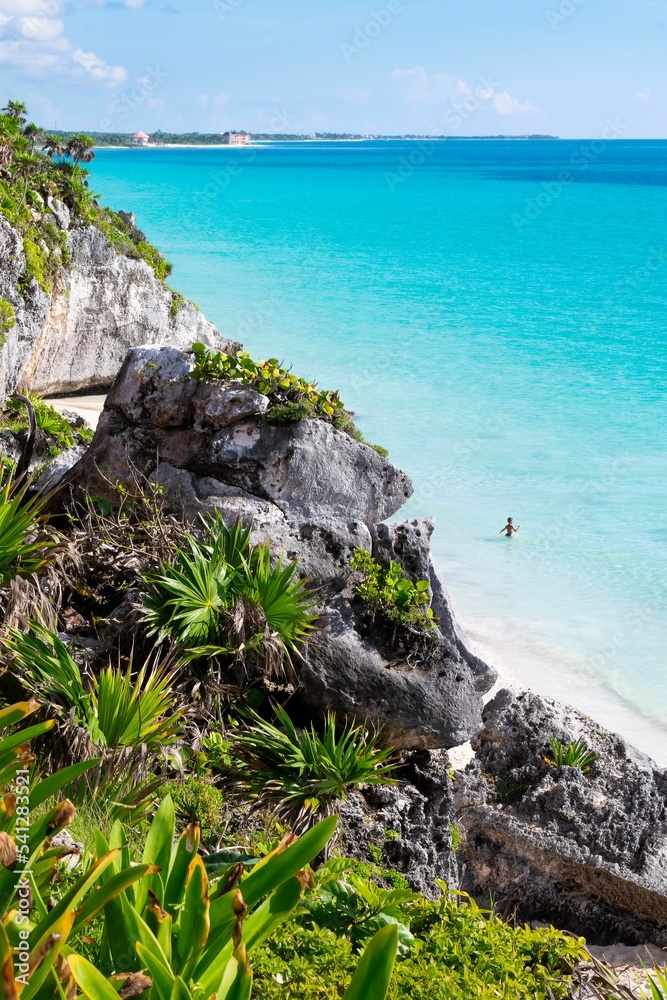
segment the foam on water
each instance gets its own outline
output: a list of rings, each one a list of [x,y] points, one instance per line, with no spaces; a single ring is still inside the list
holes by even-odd
[[[295,144],[249,149],[100,150],[93,166],[93,185],[113,207],[136,210],[139,224],[175,265],[172,284],[194,300],[220,328],[259,355],[277,355],[327,386],[339,386],[368,438],[386,444],[393,460],[414,476],[416,491],[406,515],[437,515],[438,526],[433,543],[462,624],[490,658],[531,687],[575,703],[667,764],[667,672],[664,661],[667,613],[667,442],[665,418],[667,323],[667,143],[618,141],[594,145],[576,142],[443,142],[424,146],[419,167],[409,166],[415,143]],[[509,513],[523,528],[511,542],[497,534]]]

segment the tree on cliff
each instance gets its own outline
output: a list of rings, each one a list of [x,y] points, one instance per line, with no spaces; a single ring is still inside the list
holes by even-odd
[[[86,163],[92,161],[95,155],[94,150],[94,140],[89,136],[82,133],[72,137],[67,144],[66,151],[67,155],[71,157],[76,165],[82,162]]]

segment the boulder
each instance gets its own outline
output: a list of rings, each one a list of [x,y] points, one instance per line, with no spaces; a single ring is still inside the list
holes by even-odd
[[[322,420],[312,419],[276,426],[266,418],[267,398],[237,382],[202,384],[191,378],[192,356],[174,347],[141,346],[130,351],[107,398],[91,448],[69,475],[78,490],[111,497],[117,480],[133,490],[143,477],[161,484],[167,509],[194,523],[202,513],[218,510],[229,524],[239,520],[252,526],[254,540],[269,541],[274,551],[299,560],[301,571],[318,594],[319,630],[296,663],[301,700],[317,714],[329,709],[346,718],[366,717],[385,728],[385,740],[405,749],[449,747],[465,742],[482,726],[480,693],[491,686],[496,675],[469,653],[454,627],[444,592],[436,592],[444,626],[432,634],[418,655],[390,641],[366,622],[362,604],[355,596],[356,575],[349,562],[356,547],[380,552],[388,537],[394,538],[394,558],[402,560],[408,573],[435,580],[429,548],[433,522],[416,522],[399,528],[380,524],[400,508],[413,491],[409,478],[378,453]]]
[[[440,892],[435,880],[444,881],[452,890],[458,886],[458,867],[453,843],[454,815],[453,783],[450,776],[447,755],[442,751],[415,751],[405,755],[396,774],[400,782],[395,786],[374,785],[352,793],[340,808],[340,849],[344,854],[364,861],[377,860],[377,849],[382,851],[382,864],[403,873],[413,889],[429,898],[439,898]]]
[[[502,690],[485,709],[484,728],[472,742],[477,758],[468,768],[461,806],[466,837],[459,856],[465,874],[462,888],[487,901],[492,895],[497,907],[524,920],[541,919],[581,934],[597,945],[613,942],[667,944],[667,777],[651,760],[574,709],[529,692],[517,695]],[[580,737],[599,756],[587,773],[576,767],[556,767],[549,763],[551,736],[566,744]]]

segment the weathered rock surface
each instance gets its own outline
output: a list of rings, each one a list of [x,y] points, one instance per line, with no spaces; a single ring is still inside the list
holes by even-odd
[[[622,941],[630,945],[651,942],[664,947],[667,940],[667,778],[648,758],[573,709],[528,692],[517,696],[504,690],[485,708],[485,729],[472,741],[478,757],[467,770],[467,786],[461,796],[461,818],[467,835],[459,857],[465,874],[462,887],[476,896],[494,895],[495,905],[526,920],[538,918],[586,935],[594,944]],[[547,762],[551,735],[567,743],[581,736],[599,757],[587,774],[574,767],[555,768]]]
[[[405,756],[399,773],[400,784],[393,786],[371,786],[362,792],[354,792],[342,806],[340,826],[341,847],[344,853],[368,861],[372,856],[371,849],[382,849],[382,864],[397,870],[405,875],[413,889],[430,898],[437,898],[440,893],[435,880],[442,880],[452,889],[458,885],[458,868],[452,842],[452,825],[454,821],[453,783],[449,775],[447,756],[443,751],[416,751]]]
[[[266,398],[237,384],[201,384],[192,379],[190,355],[175,348],[145,346],[130,351],[109,395],[92,446],[72,472],[72,481],[89,492],[103,495],[117,479],[132,489],[138,474],[161,483],[169,509],[195,521],[199,514],[219,509],[228,522],[252,523],[255,537],[297,559],[321,599],[321,627],[297,666],[301,696],[318,714],[330,708],[342,716],[366,716],[385,727],[386,739],[401,749],[452,747],[470,738],[481,726],[481,692],[490,688],[496,675],[467,651],[453,625],[445,595],[432,569],[428,544],[433,522],[415,522],[401,530],[379,524],[398,510],[413,491],[409,478],[376,452],[320,420],[306,420],[286,426],[273,425],[265,418]],[[432,578],[443,626],[426,653],[411,657],[408,650],[392,648],[363,626],[363,610],[354,594],[356,578],[349,561],[355,548],[379,549],[394,537],[394,558],[403,562],[407,570]]]
[[[165,343],[186,347],[197,341],[225,347],[216,329],[188,301],[172,313],[173,296],[145,262],[120,255],[98,229],[78,225],[71,229],[67,207],[56,200],[49,205],[53,221],[66,232],[72,261],[62,272],[51,294],[46,294],[34,279],[23,295],[17,287],[26,265],[21,238],[5,219],[0,216],[0,296],[10,301],[17,318],[0,351],[0,400],[20,386],[44,395],[72,392],[82,389],[109,385],[114,379],[130,347],[147,343]]]

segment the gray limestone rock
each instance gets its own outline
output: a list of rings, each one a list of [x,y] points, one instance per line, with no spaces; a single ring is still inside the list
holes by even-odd
[[[504,690],[485,708],[485,727],[472,742],[478,757],[468,770],[463,817],[466,834],[461,856],[465,869],[464,888],[478,896],[493,895],[497,906],[506,912],[516,911],[521,919],[541,918],[585,935],[595,943],[619,942],[667,944],[667,784],[664,773],[649,759],[575,710],[529,692],[515,696]],[[588,773],[574,767],[557,768],[549,764],[551,735],[567,743],[581,736],[599,757]]]
[[[14,307],[16,321],[0,350],[0,400],[20,386],[48,396],[112,384],[129,349],[139,344],[156,343],[188,347],[194,342],[203,342],[227,351],[234,347],[187,301],[174,312],[172,294],[144,261],[120,255],[98,229],[77,225],[66,233],[72,261],[61,273],[51,293],[44,292],[34,279],[22,295],[17,286],[26,266],[21,235],[0,216],[0,295]],[[62,229],[68,220],[54,201],[50,211],[59,216]]]
[[[349,563],[355,548],[379,549],[380,537],[408,538],[399,555],[409,572],[430,576],[429,540],[433,525],[388,527],[378,523],[395,513],[413,492],[409,478],[379,454],[322,420],[311,419],[284,426],[273,425],[264,417],[265,397],[236,385],[201,385],[191,378],[190,354],[172,347],[141,346],[130,351],[109,394],[91,448],[70,474],[71,481],[90,493],[110,495],[110,484],[119,481],[133,489],[141,475],[161,483],[168,508],[192,523],[203,513],[219,510],[229,524],[237,520],[252,525],[255,540],[268,540],[277,556],[283,550],[291,561],[295,558],[318,596],[320,620],[317,637],[305,646],[296,664],[302,700],[318,715],[329,708],[344,717],[366,717],[385,728],[385,740],[405,749],[448,747],[467,741],[482,725],[480,691],[491,686],[493,673],[483,672],[451,627],[435,632],[418,655],[367,626],[360,601],[355,596],[356,575]],[[243,407],[256,411],[243,416]]]

